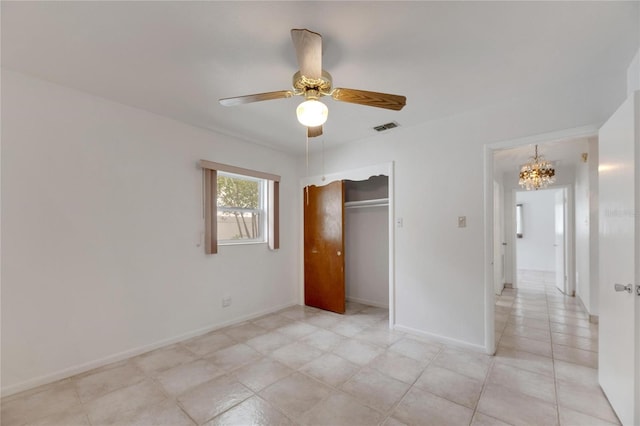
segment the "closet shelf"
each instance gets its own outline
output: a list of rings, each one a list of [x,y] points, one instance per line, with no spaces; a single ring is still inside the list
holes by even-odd
[[[344,203],[345,209],[354,208],[378,207],[381,206],[389,206],[389,201],[387,197],[382,199],[376,199],[356,201],[349,201]]]

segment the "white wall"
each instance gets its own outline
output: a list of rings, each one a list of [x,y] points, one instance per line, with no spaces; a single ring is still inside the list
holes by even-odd
[[[599,142],[597,138],[590,138],[588,144],[588,149],[589,157],[588,161],[589,167],[589,209],[590,213],[589,232],[589,244],[590,248],[589,253],[589,282],[590,292],[589,303],[585,305],[588,311],[592,315],[599,315],[599,205],[598,196],[599,192],[598,181],[599,147]]]
[[[527,270],[553,272],[555,268],[555,189],[534,191],[517,191],[516,196],[516,204],[522,204],[523,222],[523,238],[516,238],[517,270]]]
[[[635,91],[640,89],[640,49],[635,55],[627,70],[627,96],[629,96]]]
[[[345,268],[346,297],[350,300],[375,306],[388,308],[389,300],[389,260],[388,206],[371,206],[373,207],[351,208],[345,208]]]
[[[576,296],[580,298],[586,308],[590,303],[590,269],[589,265],[590,259],[590,217],[589,200],[590,196],[589,179],[589,163],[580,163],[576,168],[576,177],[574,189],[575,199],[575,236],[576,258]]]
[[[405,226],[396,229],[395,245],[396,323],[399,328],[492,351],[491,344],[485,342],[485,333],[493,324],[485,326],[486,292],[484,280],[485,267],[484,256],[484,145],[557,130],[602,123],[624,96],[624,78],[620,78],[619,85],[572,92],[559,88],[552,97],[541,96],[536,99],[520,99],[413,127],[402,127],[402,115],[393,116],[401,125],[398,129],[326,150],[324,165],[327,174],[391,161],[395,161],[395,217],[403,218]],[[311,153],[310,175],[322,174],[322,155],[316,150]],[[467,216],[467,228],[457,228],[457,216]],[[328,128],[325,138],[332,137]],[[410,97],[406,108],[411,108]]]
[[[505,235],[505,241],[507,245],[505,247],[505,283],[516,284],[515,261],[515,236],[516,232],[515,215],[515,200],[516,188],[513,183],[507,180],[507,176],[513,176],[516,180],[517,187],[517,175],[505,173],[503,178],[504,196],[503,206],[504,210],[503,217],[504,222],[503,224]]]
[[[287,155],[5,70],[2,74],[2,387],[5,394],[55,379],[212,328],[292,304],[298,299],[297,272],[298,246],[297,186],[296,159]],[[281,175],[281,250],[271,253],[265,244],[220,248],[220,254],[207,256],[198,244],[202,230],[201,172],[195,165],[201,158]],[[225,295],[233,296],[233,306],[221,309],[221,299]]]
[[[588,312],[596,316],[597,305],[598,244],[597,201],[597,173],[598,157],[597,146],[598,142],[596,137],[588,139],[585,150],[588,156],[586,162],[581,163],[576,167],[575,196],[575,221],[576,231],[575,235],[576,259],[576,295],[582,302]]]
[[[494,257],[493,261],[494,271],[494,290],[495,294],[500,295],[504,288],[506,280],[505,269],[506,240],[504,230],[504,185],[502,181],[502,176],[494,176],[493,186],[494,188],[493,212],[494,228]]]

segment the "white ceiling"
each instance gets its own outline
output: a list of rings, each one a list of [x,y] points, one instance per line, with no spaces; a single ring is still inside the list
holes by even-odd
[[[553,163],[555,168],[562,167],[574,167],[582,161],[582,153],[588,152],[588,138],[582,138],[554,141],[538,144],[538,152],[544,159]],[[518,147],[494,151],[494,174],[499,175],[506,173],[519,173],[520,167],[527,162],[534,156],[535,150],[535,144],[529,144]]]
[[[415,126],[434,119],[566,86],[587,87],[602,84],[603,76],[622,75],[638,47],[639,2],[211,2],[2,2],[2,66],[162,115],[286,151],[298,152],[304,148],[304,128],[297,123],[294,112],[300,97],[226,108],[219,105],[218,98],[288,89],[297,66],[289,32],[291,28],[307,28],[322,34],[324,43],[323,67],[333,75],[335,86],[407,95],[407,106],[400,113],[328,100],[329,116],[323,137],[328,146],[374,135],[373,126],[395,120],[403,126]]]

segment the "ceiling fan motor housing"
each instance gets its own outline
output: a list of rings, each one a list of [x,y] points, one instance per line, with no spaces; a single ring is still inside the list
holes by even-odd
[[[314,99],[316,100],[322,96],[331,95],[332,83],[332,78],[330,74],[323,70],[320,78],[314,79],[302,75],[300,71],[296,72],[293,76],[293,87],[296,94],[304,95],[306,99]]]

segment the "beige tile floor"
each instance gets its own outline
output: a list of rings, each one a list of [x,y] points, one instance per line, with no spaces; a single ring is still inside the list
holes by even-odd
[[[344,317],[312,308],[297,306],[51,384],[3,399],[1,405],[2,425],[150,425],[334,425],[606,425],[619,423],[596,382],[598,326],[591,324],[575,299],[564,297],[548,284],[551,278],[540,274],[523,274],[519,291],[506,290],[496,300],[496,333],[499,344],[495,357],[447,346],[415,336],[389,331],[387,310],[350,303]]]

